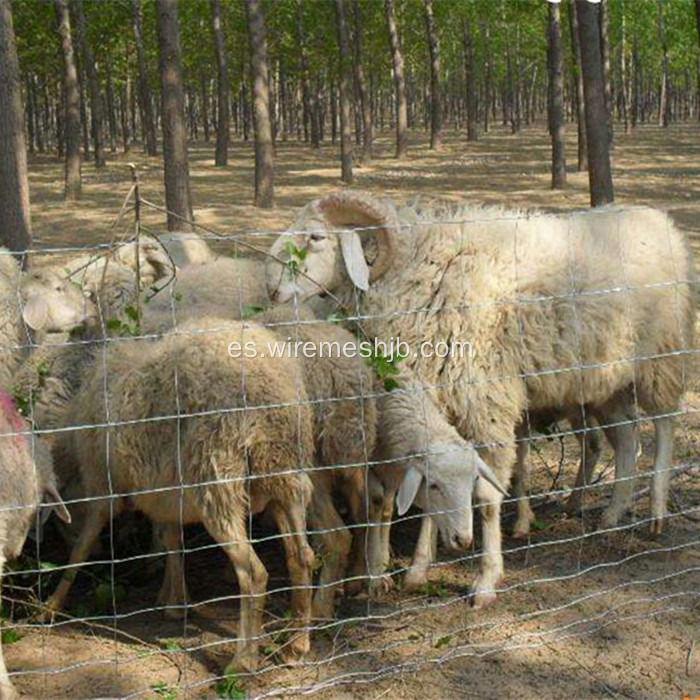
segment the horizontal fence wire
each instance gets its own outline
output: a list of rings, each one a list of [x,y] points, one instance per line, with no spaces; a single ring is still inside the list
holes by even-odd
[[[670,220],[667,233],[672,280],[629,279],[629,255],[620,242],[614,273],[583,289],[571,253],[551,272],[563,277],[550,293],[535,293],[517,245],[521,228],[571,216],[415,202],[395,210],[396,236],[458,231],[457,248],[477,255],[480,226],[501,226],[512,248],[512,294],[480,299],[467,293],[471,279],[460,279],[462,298],[432,305],[447,272],[436,272],[434,295],[416,304],[406,297],[372,306],[370,294],[340,294],[316,281],[324,310],[310,314],[299,297],[283,319],[266,303],[246,303],[244,273],[226,284],[240,294],[235,300],[211,299],[211,315],[186,285],[192,267],[176,268],[172,243],[213,242],[234,277],[237,265],[256,264],[255,282],[264,288],[265,266],[278,266],[279,275],[312,283],[310,229],[298,220],[289,230],[222,232],[185,220],[197,233],[166,233],[140,222],[141,212],[167,213],[132,187],[105,243],[0,252],[0,281],[10,290],[5,315],[16,332],[3,335],[0,360],[13,364],[8,387],[25,422],[0,425],[0,452],[20,439],[34,456],[36,488],[42,488],[41,459],[50,450],[59,487],[74,522],[33,524],[22,557],[4,566],[4,649],[13,682],[36,697],[51,697],[77,674],[114,677],[114,690],[94,697],[329,697],[349,685],[358,688],[471,660],[506,659],[541,648],[560,649],[642,621],[698,620],[700,588],[700,460],[693,458],[698,439],[697,342],[684,324],[689,303],[694,314],[697,280],[686,271]],[[576,362],[481,375],[470,370],[497,347],[475,348],[475,360],[450,358],[442,372],[425,371],[430,358],[353,357],[334,364],[317,357],[231,357],[225,349],[250,337],[284,340],[335,338],[346,328],[352,345],[374,341],[373,328],[413,329],[417,338],[430,319],[516,313],[517,333],[507,351],[526,353],[532,341],[518,311],[565,309]],[[46,334],[16,321],[29,303],[27,278],[6,255],[28,262],[35,277],[51,270],[80,287],[97,309],[86,329]],[[463,409],[488,415],[490,399],[506,387],[525,387],[529,395],[512,430],[471,433],[446,396],[478,397],[484,404]],[[623,299],[626,325],[599,332],[600,343],[632,338],[618,355],[593,360],[579,313],[594,303],[603,311]],[[644,343],[642,296],[662,295],[674,340]],[[474,449],[488,461],[502,452],[512,457],[504,497],[474,474]],[[8,484],[0,506],[0,521],[35,513],[34,493]],[[676,397],[652,410],[644,370],[666,367]],[[396,491],[412,467],[421,473],[417,507],[399,516],[393,508]],[[492,580],[495,602],[477,611],[472,584],[502,556],[505,572]],[[576,381],[578,401],[538,407],[538,389]],[[592,379],[620,375],[628,378],[598,404],[586,401]],[[601,234],[622,242],[619,219],[627,210],[606,208],[586,215],[609,223]],[[402,414],[406,445],[386,433],[393,402],[413,408]],[[26,667],[13,663],[12,633],[38,651]],[[55,652],[65,640],[95,642],[88,655]],[[66,582],[74,586],[59,608],[48,609],[45,601]],[[338,246],[349,229],[327,224],[322,235]],[[489,513],[498,508],[502,546],[495,551]],[[672,460],[662,455],[670,423],[675,423],[676,447]],[[575,481],[579,464],[596,457],[595,470]],[[388,225],[361,225],[352,230],[368,238]],[[611,524],[606,518],[624,491],[627,502]],[[136,669],[136,681],[122,688],[115,679]],[[662,490],[663,513],[650,509]],[[287,245],[268,250],[281,232]],[[315,563],[303,559],[310,544]],[[568,226],[569,245],[579,233]]]

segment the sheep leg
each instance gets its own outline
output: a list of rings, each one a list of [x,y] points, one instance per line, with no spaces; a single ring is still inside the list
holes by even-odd
[[[157,597],[157,604],[165,607],[164,614],[171,619],[183,619],[188,598],[185,577],[180,526],[172,524],[165,524],[154,527],[154,540],[157,534],[166,554],[165,570],[162,586]]]
[[[614,449],[616,465],[615,474],[615,480],[611,502],[602,515],[600,523],[601,528],[608,529],[616,527],[620,518],[631,506],[634,492],[637,450],[636,443],[636,432],[634,424],[629,422],[630,417],[623,404],[616,403],[611,410],[605,412],[605,421],[601,421],[606,435]],[[604,427],[607,420],[608,426]],[[609,425],[615,423],[619,425]]]
[[[530,449],[529,440],[520,435],[520,440],[517,444],[516,461],[513,483],[513,494],[517,504],[517,518],[513,530],[512,536],[517,539],[524,539],[529,536],[531,523],[535,521],[535,515],[530,505],[529,495],[530,491],[530,463],[528,458]]]
[[[258,647],[262,632],[262,624],[268,575],[264,566],[255,552],[247,535],[245,518],[238,518],[227,522],[221,522],[214,519],[203,519],[203,523],[214,540],[220,544],[231,561],[236,573],[240,590],[240,617],[237,653],[229,665],[230,669],[245,672],[253,672],[258,666]]]
[[[284,544],[291,585],[291,605],[293,615],[300,627],[289,641],[280,649],[280,655],[286,664],[294,664],[310,651],[310,631],[313,587],[312,578],[314,555],[306,536],[306,511],[300,504],[288,502],[283,505],[272,501],[270,508]]]
[[[71,552],[69,562],[70,568],[65,571],[56,589],[45,604],[45,608],[49,614],[62,608],[66,598],[78,571],[76,567],[86,561],[103,528],[110,518],[110,501],[106,499],[99,499],[91,503],[81,531],[77,541]],[[113,516],[117,516],[118,509],[114,508]]]
[[[309,526],[316,531],[312,537],[318,540],[322,563],[318,587],[315,593],[313,603],[313,617],[321,619],[333,619],[335,610],[334,606],[336,593],[340,592],[347,567],[348,556],[352,545],[352,537],[334,506],[330,495],[324,488],[314,488],[308,515]]]
[[[390,576],[386,574],[391,562],[390,537],[396,490],[390,488],[385,491],[379,516],[379,523],[374,525],[370,530],[369,563],[370,578],[369,587],[370,595],[377,597],[389,591],[393,586],[393,581]]]
[[[432,518],[426,515],[422,518],[420,534],[414,552],[411,564],[404,577],[404,589],[408,591],[414,591],[419,589],[428,583],[428,571],[431,564],[435,560],[437,549],[437,539],[438,531],[433,522]]]
[[[674,439],[674,417],[667,417],[656,418],[654,422],[656,437],[655,454],[651,490],[651,520],[650,529],[652,534],[658,535],[662,533],[664,519],[666,512],[670,479],[670,470],[672,466]]]
[[[595,468],[600,458],[602,451],[601,432],[599,428],[586,428],[581,420],[572,416],[570,420],[572,428],[576,431],[576,436],[580,446],[581,456],[580,464],[573,490],[566,502],[565,511],[570,514],[578,513],[582,510],[586,489],[590,485]]]
[[[481,505],[482,515],[483,549],[480,573],[475,582],[470,593],[472,607],[481,608],[493,602],[496,597],[495,588],[502,576],[504,569],[502,553],[500,517],[502,494],[482,478],[476,482],[476,494]]]
[[[19,697],[19,696],[10,679],[4,660],[1,643],[0,644],[0,700],[14,700]],[[0,580],[2,579],[2,575],[4,564],[4,559],[0,557]]]

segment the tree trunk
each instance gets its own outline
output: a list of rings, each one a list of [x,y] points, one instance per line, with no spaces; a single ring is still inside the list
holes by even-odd
[[[212,24],[212,29],[214,37],[217,63],[217,91],[218,109],[216,143],[215,165],[222,167],[228,165],[228,150],[230,138],[230,114],[229,99],[230,91],[228,73],[228,65],[225,47],[225,41],[221,16],[221,5],[220,0],[210,0]]]
[[[698,36],[698,40],[700,43],[700,0],[695,0],[695,9],[697,32]],[[700,101],[700,53],[698,56],[697,70],[698,88],[698,95]],[[698,115],[700,118],[700,103],[698,106]]]
[[[660,91],[658,119],[659,126],[666,128],[669,124],[669,115],[670,107],[669,94],[668,57],[668,46],[666,37],[664,17],[664,4],[663,0],[658,0],[658,12],[657,16],[658,22],[658,33],[662,51],[662,67]]]
[[[440,149],[442,142],[442,110],[440,76],[440,56],[439,43],[435,21],[432,0],[424,0],[425,18],[430,60],[430,84],[431,88],[430,101],[430,149]]]
[[[578,141],[578,151],[577,168],[578,172],[584,172],[588,170],[588,151],[586,125],[586,116],[580,41],[577,13],[574,0],[569,5],[569,13],[571,42],[573,58],[572,65],[575,74]]]
[[[77,72],[72,40],[68,4],[68,0],[55,0],[55,4],[60,36],[64,68],[63,89],[65,109],[63,123],[63,130],[65,147],[65,200],[79,200],[81,192],[80,120],[80,97]]]
[[[395,15],[394,0],[385,0],[385,8],[389,32],[394,82],[396,106],[396,158],[403,158],[407,155],[408,141],[408,126],[406,92],[404,72],[404,62],[397,28]]]
[[[605,105],[607,116],[608,135],[611,145],[613,141],[613,106],[612,90],[611,67],[611,57],[609,35],[609,23],[608,0],[600,0],[600,41]]]
[[[127,76],[125,83],[120,94],[120,116],[124,153],[128,153],[130,150],[129,114],[128,114],[130,99],[131,85],[129,76]]]
[[[160,75],[161,79],[161,117],[163,137],[164,168],[168,231],[192,231],[192,225],[185,223],[182,219],[193,220],[193,214],[190,190],[184,95],[183,88],[177,0],[156,0],[156,26],[158,38]]]
[[[146,151],[150,157],[157,155],[157,142],[155,125],[148,81],[146,55],[144,47],[141,23],[141,7],[140,0],[132,0],[133,29],[137,54],[137,58],[139,78],[138,82],[139,96],[146,146]]]
[[[629,134],[631,130],[629,115],[629,104],[630,98],[627,43],[625,7],[624,0],[621,1],[621,30],[620,53],[620,98],[621,116],[624,126],[625,134]]]
[[[74,5],[77,22],[77,36],[85,71],[87,75],[90,98],[91,122],[91,134],[93,142],[95,166],[99,168],[105,167],[106,163],[104,148],[103,126],[104,118],[101,90],[95,60],[86,31],[86,25],[83,4],[82,0],[74,0]]]
[[[201,112],[201,118],[204,137],[205,142],[210,142],[210,136],[209,105],[209,92],[206,77],[202,74],[200,77],[200,90]]]
[[[347,27],[345,13],[344,0],[335,0],[337,37],[339,49],[339,90],[340,112],[341,154],[341,180],[347,184],[351,184],[353,179],[352,162],[353,151],[351,127],[350,78],[350,62]]]
[[[108,122],[110,137],[110,150],[113,154],[117,149],[116,143],[117,139],[116,109],[113,82],[112,80],[111,67],[109,60],[106,64],[107,91],[106,89]]]
[[[564,87],[561,39],[560,4],[548,3],[548,57],[549,79],[549,127],[552,144],[552,189],[564,189],[566,185],[566,167],[564,113]]]
[[[484,71],[485,71],[484,78],[484,133],[488,133],[490,129],[489,120],[489,111],[491,107],[492,100],[491,79],[491,65],[490,48],[489,44],[490,40],[490,27],[488,21],[484,21],[482,25],[482,32],[484,39],[485,62]]]
[[[271,208],[274,203],[274,153],[270,115],[268,80],[269,69],[264,17],[261,0],[245,0],[246,12],[251,54],[251,76],[253,85],[255,141],[255,205],[264,208]]]
[[[600,43],[600,30],[598,6],[586,0],[576,0],[576,7],[580,38],[585,103],[589,169],[589,181],[592,206],[596,207],[614,201],[614,196],[609,149],[609,136],[606,115],[604,84]]]
[[[24,114],[22,101],[19,65],[13,26],[10,0],[0,0],[0,66],[2,70],[2,80],[0,80],[0,211],[2,211],[2,225],[0,229],[0,240],[7,248],[18,253],[29,249],[31,245],[31,225],[26,150],[23,126]],[[19,256],[20,261],[24,262],[23,256]]]
[[[464,60],[466,75],[467,128],[467,141],[473,142],[478,140],[478,119],[476,85],[476,75],[475,71],[473,39],[470,20],[465,17],[463,24]]]
[[[355,71],[362,122],[362,160],[366,162],[372,158],[373,135],[371,105],[368,95],[363,64],[363,24],[361,7],[359,0],[353,0],[354,22]]]

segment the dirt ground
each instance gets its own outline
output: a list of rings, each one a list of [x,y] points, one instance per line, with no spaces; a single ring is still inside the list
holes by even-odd
[[[380,600],[356,599],[343,602],[338,622],[316,632],[311,659],[296,668],[283,668],[266,660],[256,677],[229,683],[229,697],[278,695],[329,699],[520,698],[619,698],[650,699],[700,697],[700,470],[694,466],[700,444],[700,384],[696,378],[689,388],[678,435],[672,509],[664,534],[653,539],[648,533],[648,478],[639,478],[635,511],[615,533],[595,532],[596,517],[609,494],[613,455],[606,451],[583,518],[566,516],[560,504],[575,472],[579,446],[572,437],[542,441],[533,453],[533,490],[537,521],[529,542],[505,538],[506,574],[497,603],[485,610],[471,611],[465,598],[478,566],[479,544],[459,563],[442,551],[425,592],[409,595],[397,588]],[[224,556],[198,531],[188,537],[187,575],[193,605],[184,621],[166,620],[154,606],[161,575],[130,549],[118,552],[105,607],[104,565],[80,576],[70,600],[70,617],[58,618],[53,627],[19,624],[20,640],[4,645],[6,662],[20,691],[33,698],[217,698],[214,681],[235,649],[237,618],[236,583]],[[415,134],[411,156],[400,163],[391,158],[390,134],[378,139],[377,157],[371,165],[357,169],[355,187],[403,199],[419,193],[508,206],[564,210],[588,205],[587,175],[569,171],[569,188],[561,194],[549,191],[549,148],[542,124],[515,137],[499,129],[473,145],[449,134],[442,152],[429,153],[424,133]],[[252,146],[235,143],[229,168],[213,167],[213,144],[194,144],[191,150],[192,186],[196,220],[228,234],[283,230],[299,206],[340,186],[335,147],[328,145],[316,152],[294,142],[278,144],[277,208],[266,213],[252,208]],[[139,150],[111,159],[103,172],[84,166],[84,199],[75,205],[62,202],[61,165],[46,156],[31,160],[32,212],[37,244],[45,249],[90,245],[111,239],[110,225],[129,187],[128,160],[139,163],[143,196],[162,204],[161,160],[149,160]],[[694,237],[700,234],[700,126],[690,125],[668,129],[642,128],[632,136],[616,135],[614,173],[617,201],[663,207]],[[284,591],[269,596],[266,630],[274,647],[289,602]],[[409,560],[416,529],[411,523],[395,529],[396,581]],[[287,586],[277,546],[264,545],[261,556],[271,572],[270,590]],[[648,424],[642,424],[641,475],[650,471],[654,436]],[[161,216],[147,213],[148,227],[163,230]],[[42,585],[49,590],[56,582],[48,571]],[[52,552],[51,561],[65,562],[65,552]],[[569,159],[574,162],[574,137],[570,136]],[[506,511],[506,531],[513,525],[512,512]]]

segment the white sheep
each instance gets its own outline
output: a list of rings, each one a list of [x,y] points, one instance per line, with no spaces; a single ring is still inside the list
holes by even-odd
[[[29,423],[17,413],[11,397],[0,389],[0,580],[1,582],[4,563],[19,556],[39,505],[46,500],[62,519],[70,521],[70,517],[57,491],[50,453],[41,439],[31,434]],[[9,700],[19,697],[9,677],[0,646],[0,697],[4,700]]]
[[[271,299],[281,302],[297,297],[300,301],[319,294],[319,285],[337,296],[346,308],[357,309],[370,336],[385,339],[398,336],[412,348],[419,348],[424,340],[469,341],[474,349],[473,358],[408,357],[407,366],[415,366],[421,381],[437,388],[442,411],[464,437],[474,442],[504,484],[510,479],[515,459],[516,430],[527,411],[572,411],[576,406],[589,405],[616,449],[616,479],[612,501],[602,516],[602,527],[613,527],[632,502],[636,456],[634,409],[638,404],[655,422],[657,441],[652,492],[652,528],[658,530],[664,517],[673,446],[673,418],[684,390],[687,356],[692,347],[695,312],[695,274],[686,240],[665,214],[647,209],[610,207],[564,215],[526,215],[494,208],[461,207],[432,217],[429,206],[404,224],[392,206],[361,193],[344,191],[313,202],[304,208],[290,229],[273,243],[272,254],[289,259],[296,249],[306,251],[292,266],[268,261],[267,282]],[[503,570],[500,523],[501,493],[483,481],[476,485],[479,496],[490,503],[483,508],[484,553],[472,600],[476,606],[492,601]],[[627,391],[634,390],[634,406],[630,408]]]
[[[75,458],[81,472],[85,496],[89,498],[89,512],[70,558],[70,566],[48,603],[49,610],[60,608],[75,576],[73,568],[85,560],[105,523],[128,505],[145,513],[156,524],[162,524],[168,557],[181,557],[181,526],[200,522],[224,549],[236,570],[242,595],[238,650],[235,666],[250,670],[257,665],[267,574],[251,544],[247,530],[249,514],[269,509],[283,537],[292,587],[292,605],[301,630],[280,653],[290,659],[308,652],[313,553],[306,540],[306,511],[313,489],[306,470],[313,462],[313,439],[311,414],[303,385],[295,381],[295,367],[291,359],[233,358],[227,352],[231,341],[253,342],[261,346],[276,337],[262,328],[218,319],[199,319],[156,341],[126,339],[111,342],[88,368],[81,386],[70,406],[69,419],[75,431],[62,433],[63,448]],[[166,577],[158,599],[186,603],[183,581]]]
[[[30,346],[43,338],[46,333],[70,331],[93,318],[95,313],[94,307],[77,286],[62,279],[60,275],[50,270],[39,270],[22,273],[13,255],[6,248],[0,248],[0,387],[9,390],[18,366],[27,354]]]

